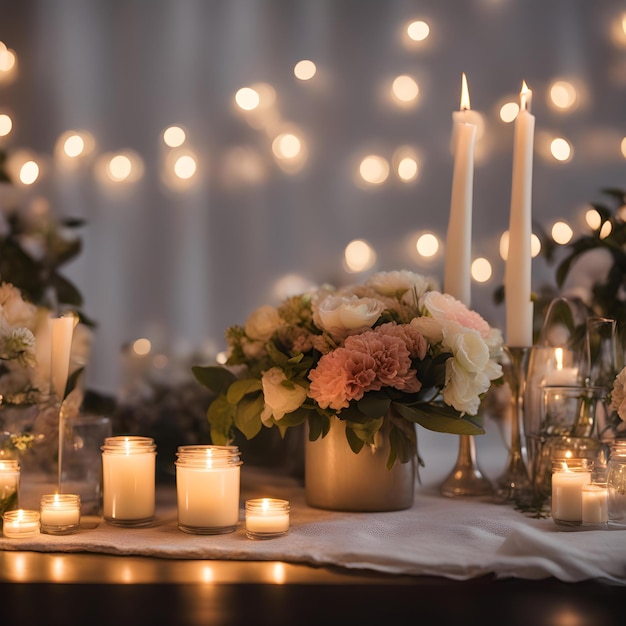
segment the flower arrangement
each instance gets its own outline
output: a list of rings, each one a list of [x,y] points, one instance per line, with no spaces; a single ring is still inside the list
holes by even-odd
[[[626,438],[626,366],[617,374],[614,380],[613,385],[608,397],[608,406],[610,410],[616,414],[619,419],[614,428],[615,437],[621,439]]]
[[[207,411],[213,444],[231,444],[238,429],[250,440],[264,427],[277,427],[283,436],[287,428],[308,422],[310,441],[326,435],[334,416],[345,422],[347,439],[354,454],[374,444],[374,437],[386,420],[390,427],[391,451],[386,465],[391,468],[396,461],[407,462],[417,453],[415,424],[440,432],[474,435],[484,433],[478,413],[482,396],[503,374],[498,360],[502,350],[501,332],[493,328],[477,313],[449,295],[440,293],[432,280],[410,271],[379,272],[362,284],[339,289],[325,286],[301,295],[289,297],[277,307],[263,306],[252,312],[244,326],[232,326],[225,331],[229,354],[225,365],[192,367],[196,379],[216,394]]]

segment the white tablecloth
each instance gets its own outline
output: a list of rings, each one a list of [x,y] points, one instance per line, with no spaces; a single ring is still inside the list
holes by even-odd
[[[428,465],[422,473],[423,484],[416,487],[416,499],[412,508],[404,511],[380,513],[349,513],[320,510],[306,506],[303,487],[297,480],[243,465],[241,502],[250,497],[277,497],[291,501],[291,526],[288,534],[277,539],[256,541],[246,538],[242,511],[238,530],[227,535],[197,536],[178,531],[176,523],[175,491],[173,487],[159,489],[156,524],[150,528],[124,529],[109,526],[98,518],[84,518],[80,533],[68,536],[41,535],[32,539],[0,539],[0,549],[54,552],[93,552],[123,555],[138,555],[180,559],[278,560],[320,565],[365,569],[394,574],[440,576],[460,580],[490,574],[500,578],[512,577],[530,579],[551,577],[570,582],[596,579],[619,585],[626,585],[626,530],[564,530],[549,519],[534,519],[517,510],[511,505],[442,497],[437,488],[456,458],[457,438],[448,435],[446,440],[432,440],[419,448]],[[489,455],[479,449],[479,455],[493,472],[506,458],[506,452],[499,441],[492,440],[493,449]]]

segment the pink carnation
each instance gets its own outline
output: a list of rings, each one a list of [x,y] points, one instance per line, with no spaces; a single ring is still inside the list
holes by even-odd
[[[316,368],[309,373],[311,383],[309,394],[322,408],[330,407],[336,410],[347,407],[350,401],[361,399],[366,392],[380,389],[385,386],[416,393],[421,387],[421,382],[417,379],[415,370],[411,369],[411,350],[423,355],[426,349],[426,342],[417,331],[407,333],[411,340],[409,348],[403,339],[395,335],[403,332],[390,329],[394,324],[388,325],[348,337],[343,346],[321,357]]]
[[[381,325],[376,328],[376,332],[396,337],[402,340],[409,352],[411,358],[422,360],[426,355],[428,347],[428,343],[421,333],[415,328],[407,324],[395,324],[390,322]]]

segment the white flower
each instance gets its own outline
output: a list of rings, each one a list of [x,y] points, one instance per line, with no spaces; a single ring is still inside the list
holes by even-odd
[[[413,296],[413,290],[419,299],[427,290],[435,288],[433,280],[416,273],[405,270],[400,271],[380,272],[373,275],[365,284],[373,289],[380,294],[386,296],[397,296],[402,293],[403,297],[407,297],[410,304],[415,304]]]
[[[0,319],[4,319],[11,327],[25,327],[30,329],[34,329],[37,321],[37,307],[34,305],[25,301],[22,297],[21,291],[16,287],[9,283],[0,283]]]
[[[374,298],[359,298],[355,296],[344,297],[340,296],[328,296],[320,302],[314,314],[321,328],[333,334],[346,330],[351,330],[363,328],[371,328],[378,319],[384,308],[384,304]]]
[[[264,305],[254,311],[247,320],[245,326],[245,333],[251,340],[265,341],[269,340],[274,332],[283,323],[276,308],[269,305]]]
[[[626,422],[626,367],[619,372],[614,381],[611,396],[611,401],[610,408],[616,411],[621,420]]]
[[[302,386],[294,383],[288,382],[284,372],[279,367],[274,367],[263,373],[261,380],[263,388],[263,392],[265,401],[265,405],[261,415],[261,419],[265,425],[271,425],[271,418],[277,421],[283,418],[285,414],[293,411],[300,407],[307,397],[307,390]]]

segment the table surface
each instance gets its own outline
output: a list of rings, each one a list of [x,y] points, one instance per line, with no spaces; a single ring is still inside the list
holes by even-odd
[[[491,622],[504,624],[622,626],[626,587],[593,580],[569,583],[550,577],[535,581],[512,577],[500,579],[488,574],[460,581],[441,576],[392,574],[361,569],[288,562],[280,560],[234,560],[219,558],[185,559],[90,553],[38,552],[18,549],[0,551],[0,597],[3,618],[22,624],[56,624],[85,623],[99,617],[101,623],[134,624],[334,624],[427,623],[447,624]],[[438,460],[424,479],[437,480],[456,459],[456,445],[437,450],[436,445],[421,450],[427,461],[436,454]],[[493,438],[481,456],[493,479],[506,456]]]

